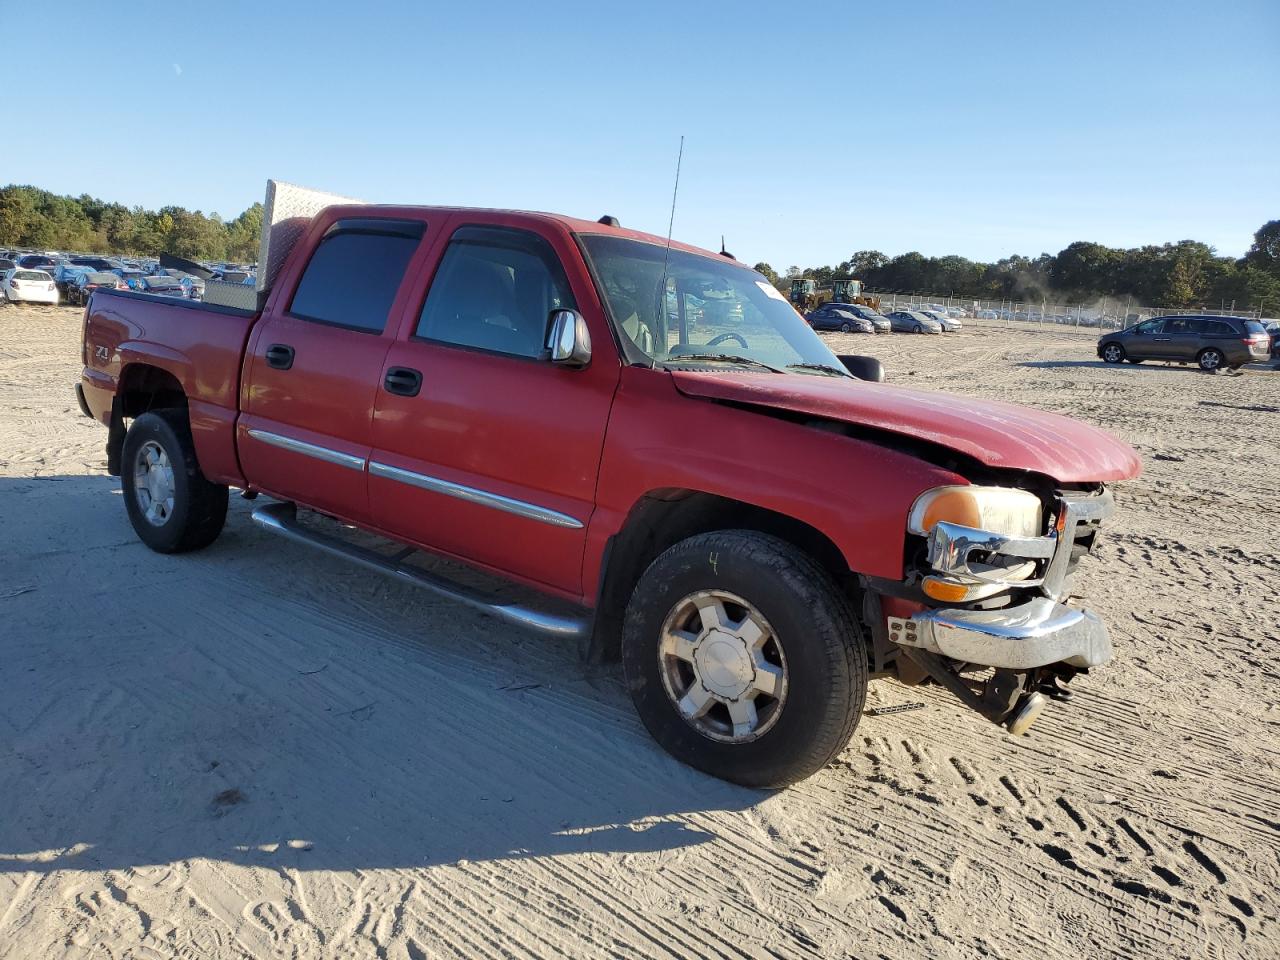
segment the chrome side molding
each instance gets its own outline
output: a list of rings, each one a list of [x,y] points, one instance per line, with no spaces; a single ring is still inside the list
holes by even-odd
[[[302,455],[357,471],[363,471],[367,467],[370,474],[558,527],[573,529],[583,529],[583,522],[570,515],[535,504],[382,463],[258,428],[250,428],[247,432],[249,436],[261,442]]]
[[[292,541],[314,547],[330,555],[349,560],[367,568],[432,592],[493,616],[508,623],[546,634],[581,639],[591,632],[591,620],[588,614],[577,617],[547,613],[514,603],[498,602],[476,591],[421,569],[403,564],[398,557],[385,557],[375,552],[300,525],[296,521],[296,505],[289,502],[273,502],[257,507],[251,514],[253,521],[264,529]]]
[[[370,461],[368,467],[370,474],[502,511],[555,526],[576,529],[582,528],[584,524],[575,517],[534,504],[381,463],[377,461]]]
[[[257,428],[249,428],[247,432],[250,437],[270,445],[316,459],[358,471],[363,471],[366,463],[364,458],[303,441]]]

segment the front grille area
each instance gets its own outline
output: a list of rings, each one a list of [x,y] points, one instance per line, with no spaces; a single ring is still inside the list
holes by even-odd
[[[1114,511],[1114,502],[1110,492],[1105,489],[1097,493],[1085,494],[1074,491],[1060,492],[1058,496],[1058,518],[1055,527],[1058,542],[1045,574],[1041,590],[1046,596],[1059,601],[1065,599],[1070,587],[1069,580],[1081,558],[1091,552],[1098,536],[1101,522]]]

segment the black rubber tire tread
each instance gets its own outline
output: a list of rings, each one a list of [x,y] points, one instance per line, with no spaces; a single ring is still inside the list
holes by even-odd
[[[133,420],[124,440],[121,479],[126,508],[137,536],[151,549],[161,553],[180,553],[202,549],[216,540],[224,526],[228,507],[228,487],[208,481],[200,470],[196,457],[186,409],[175,408],[148,412]],[[134,491],[134,463],[137,451],[147,440],[155,440],[165,451],[174,467],[174,511],[164,526],[155,526],[148,522],[139,509]]]
[[[697,535],[678,543],[656,558],[639,580],[628,605],[623,624],[622,657],[627,685],[642,721],[659,744],[684,763],[726,780],[754,788],[780,788],[820,771],[845,748],[862,714],[868,685],[867,645],[849,599],[815,560],[782,538],[750,530],[726,530]],[[658,666],[657,643],[663,622],[673,606],[691,592],[717,587],[736,594],[755,605],[778,633],[788,665],[788,697],[776,724],[759,739],[743,744],[727,744],[703,736],[681,717],[664,689]]]

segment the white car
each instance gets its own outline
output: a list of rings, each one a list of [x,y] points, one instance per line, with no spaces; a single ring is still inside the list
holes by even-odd
[[[8,301],[15,302],[22,301],[57,305],[59,301],[59,294],[53,279],[49,273],[42,270],[16,268],[8,271],[0,282],[0,289]]]

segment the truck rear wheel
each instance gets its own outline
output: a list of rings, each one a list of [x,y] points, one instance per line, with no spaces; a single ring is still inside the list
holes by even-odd
[[[223,529],[228,505],[228,488],[206,480],[199,468],[185,410],[162,410],[143,414],[133,421],[124,440],[121,479],[128,515],[137,535],[150,548],[161,553],[176,553],[201,549],[214,541]]]
[[[679,760],[718,777],[751,787],[780,787],[819,771],[845,747],[860,717],[868,684],[866,647],[848,600],[818,563],[784,540],[754,531],[722,531],[695,536],[668,549],[643,574],[628,605],[623,630],[623,663],[627,684],[642,721],[656,740]]]

